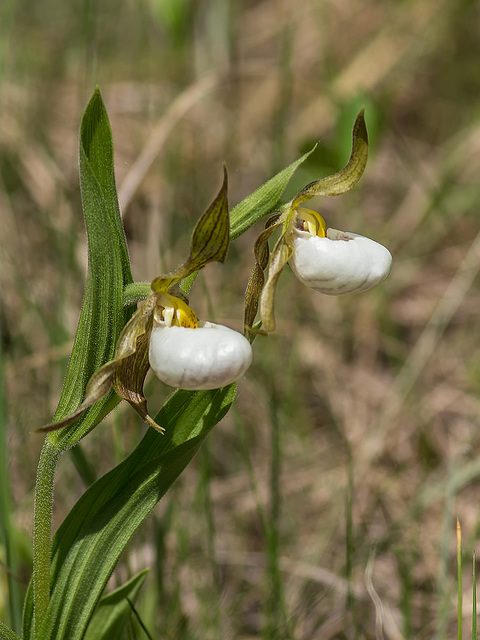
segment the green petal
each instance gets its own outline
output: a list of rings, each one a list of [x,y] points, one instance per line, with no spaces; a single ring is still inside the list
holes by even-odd
[[[229,213],[227,196],[228,180],[226,168],[224,168],[224,178],[222,186],[216,198],[198,222],[193,232],[191,242],[190,255],[186,262],[173,272],[157,278],[151,284],[153,291],[167,291],[181,280],[204,267],[210,262],[215,261],[224,262],[228,252],[230,237]]]
[[[346,166],[340,171],[332,175],[310,183],[300,191],[293,201],[292,206],[293,210],[303,202],[310,199],[315,196],[334,196],[341,195],[351,190],[357,183],[360,179],[365,169],[368,156],[368,136],[364,118],[364,111],[363,108],[356,119],[353,129],[352,152],[349,160]]]
[[[224,167],[224,180],[219,194],[198,222],[192,235],[190,261],[194,270],[198,270],[210,262],[215,261],[224,262],[227,256],[230,239],[230,230],[228,204],[227,194],[228,188],[228,179],[226,167]]]

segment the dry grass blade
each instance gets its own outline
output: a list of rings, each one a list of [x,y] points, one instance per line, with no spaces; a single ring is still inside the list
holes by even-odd
[[[151,166],[158,156],[170,133],[182,117],[200,100],[217,86],[220,76],[216,74],[212,74],[203,78],[185,89],[173,102],[157,124],[149,136],[148,141],[122,182],[118,193],[120,208],[124,215],[138,187]]]
[[[391,612],[386,605],[382,601],[373,583],[374,553],[373,551],[370,556],[369,560],[365,569],[365,581],[367,591],[374,605],[376,618],[375,629],[375,634],[376,640],[384,640],[385,637],[391,640],[406,640],[395,622]]]
[[[388,436],[397,426],[397,419],[401,409],[455,314],[467,295],[470,288],[480,270],[480,231],[472,243],[464,259],[433,312],[386,396],[362,449],[361,457],[358,461],[360,474],[366,473],[371,463],[380,453]]]

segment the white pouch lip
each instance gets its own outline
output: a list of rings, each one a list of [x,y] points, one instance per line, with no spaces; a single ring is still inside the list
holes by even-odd
[[[289,261],[290,266],[300,281],[306,286],[328,295],[343,295],[351,293],[358,293],[369,290],[384,280],[390,272],[392,261],[392,256],[386,247],[364,236],[350,232],[345,232],[334,229],[327,229],[327,237],[320,237],[301,230],[295,230],[293,241],[294,252]]]
[[[231,383],[243,375],[250,365],[253,357],[250,343],[242,334],[222,325],[210,322],[200,322],[197,328],[190,328],[160,324],[154,328],[150,337],[149,356],[150,366],[159,379],[172,386],[192,390],[216,389]]]

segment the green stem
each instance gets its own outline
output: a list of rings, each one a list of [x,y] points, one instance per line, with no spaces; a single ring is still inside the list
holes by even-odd
[[[33,582],[34,604],[34,618],[35,638],[39,637],[39,632],[48,607],[50,592],[50,576],[52,515],[53,505],[55,473],[60,452],[52,447],[46,439],[41,452],[37,472],[35,499],[33,538]]]
[[[458,640],[462,640],[463,605],[463,591],[462,568],[462,543],[461,528],[459,520],[457,518],[457,636]]]
[[[477,640],[477,609],[476,586],[475,563],[475,549],[473,552],[473,596],[472,619],[472,639]]]

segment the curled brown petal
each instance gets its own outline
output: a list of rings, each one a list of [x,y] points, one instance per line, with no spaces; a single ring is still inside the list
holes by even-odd
[[[343,169],[336,173],[319,180],[311,182],[300,191],[293,201],[292,208],[295,209],[303,202],[310,199],[315,196],[334,196],[341,195],[351,190],[357,183],[360,179],[365,169],[368,157],[368,135],[364,118],[364,109],[358,115],[354,124],[352,136],[352,149],[350,158],[347,164]]]
[[[285,242],[285,236],[282,234],[276,244],[271,257],[269,268],[268,277],[260,297],[260,314],[262,321],[262,328],[267,332],[271,332],[275,330],[274,300],[276,284],[281,273],[293,253],[293,247]]]
[[[274,230],[281,224],[278,220],[278,216],[276,216],[273,222],[260,235],[257,239],[255,245],[254,250],[256,262],[248,283],[245,294],[245,307],[244,318],[245,334],[248,338],[256,316],[258,311],[260,297],[265,284],[265,277],[264,272],[268,265],[270,252],[269,253],[268,241]]]

